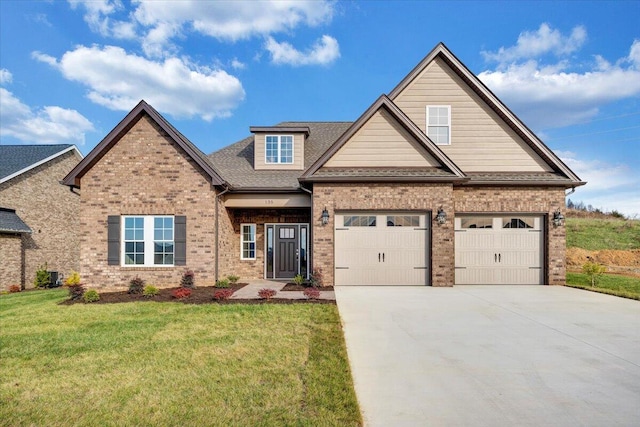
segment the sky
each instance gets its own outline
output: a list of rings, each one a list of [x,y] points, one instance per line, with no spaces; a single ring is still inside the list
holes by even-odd
[[[588,184],[569,196],[571,200],[640,219],[640,1],[565,1],[511,2],[449,1],[233,1],[61,0],[46,1],[0,0],[0,144],[73,143],[86,156],[142,98],[207,154],[250,135],[249,126],[269,126],[285,121],[354,121],[382,94],[388,93],[441,41]]]

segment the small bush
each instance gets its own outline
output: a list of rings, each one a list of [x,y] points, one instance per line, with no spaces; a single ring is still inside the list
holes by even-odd
[[[180,284],[182,288],[194,289],[195,287],[195,273],[191,270],[187,270],[183,275]]]
[[[216,281],[215,287],[218,288],[229,288],[230,284],[228,283],[231,282],[227,279],[218,279],[220,280]]]
[[[172,293],[173,298],[179,299],[183,299],[188,297],[191,295],[192,291],[188,288],[180,287],[180,288],[173,290]]]
[[[96,302],[100,300],[100,298],[99,294],[96,290],[92,289],[87,291],[86,291],[83,296],[84,301],[87,303]]]
[[[310,278],[310,282],[312,287],[320,287],[324,286],[322,269],[320,267],[316,267],[315,269],[314,267],[312,274]]]
[[[12,293],[17,293],[22,291],[20,290],[22,290],[20,285],[12,285],[10,286],[9,287],[9,292]]]
[[[320,295],[320,291],[317,288],[313,287],[309,287],[304,290],[303,294],[309,299],[319,299]]]
[[[277,291],[273,289],[266,288],[264,288],[260,290],[259,289],[258,296],[263,299],[269,300],[276,295]]]
[[[144,288],[143,293],[144,296],[148,297],[152,297],[158,294],[159,292],[158,288],[154,286],[150,285],[146,285]]]
[[[145,283],[144,280],[137,276],[129,282],[129,286],[128,293],[131,294],[142,294],[144,290]]]
[[[232,275],[227,276],[227,278],[231,285],[234,285],[239,281],[240,277],[232,274]]]
[[[83,284],[74,284],[72,285],[67,285],[67,286],[69,290],[69,296],[71,300],[78,300],[82,299],[85,292],[85,288]]]
[[[46,262],[44,265],[39,266],[36,272],[36,276],[34,282],[34,286],[37,288],[44,288],[50,285],[51,281],[51,277],[47,269],[48,267]]]
[[[293,281],[296,285],[301,286],[304,282],[304,278],[303,276],[298,274],[293,279]]]
[[[216,300],[226,300],[228,299],[233,295],[234,291],[230,289],[219,289],[214,292],[213,297]]]
[[[588,276],[591,281],[591,285],[595,287],[600,276],[606,271],[606,267],[597,263],[589,261],[582,266],[582,272]]]
[[[71,273],[64,282],[66,286],[71,286],[80,285],[81,279],[79,273],[75,271],[72,271]]]

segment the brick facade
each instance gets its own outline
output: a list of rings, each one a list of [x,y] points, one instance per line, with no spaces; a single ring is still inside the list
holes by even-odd
[[[12,285],[18,285],[22,286],[24,282],[24,253],[22,249],[22,237],[18,234],[0,234],[0,290],[6,290]]]
[[[555,210],[565,206],[565,193],[563,188],[551,187],[546,188],[534,187],[456,187],[453,192],[455,213],[491,213],[495,212],[516,213],[533,213],[546,214],[547,218],[551,219]],[[566,277],[565,255],[566,249],[566,230],[564,226],[558,227],[553,226],[552,221],[548,220],[545,231],[546,235],[545,250],[548,268],[546,284],[555,285],[565,285]]]
[[[314,185],[312,222],[313,260],[313,268],[322,267],[325,285],[333,285],[334,279],[334,220],[336,211],[346,210],[379,211],[389,210],[428,211],[435,213],[440,206],[449,214],[447,222],[441,225],[431,221],[431,237],[433,249],[431,256],[432,261],[431,282],[432,286],[452,286],[454,281],[454,230],[452,217],[453,207],[453,189],[451,184],[364,184],[360,183],[348,184],[323,184],[317,183]],[[331,221],[326,225],[322,225],[320,217],[325,206],[329,212]]]
[[[49,271],[58,271],[66,275],[71,271],[79,268],[78,260],[80,256],[78,227],[79,219],[80,196],[59,183],[78,162],[81,157],[73,150],[55,158],[0,185],[0,206],[17,210],[16,214],[32,229],[33,234],[25,234],[22,238],[22,252],[24,271],[20,274],[20,264],[16,264],[19,268],[18,273],[9,274],[12,278],[12,283],[0,283],[3,288],[12,284],[21,284],[28,288],[34,286],[35,273],[38,267],[46,263]],[[1,265],[7,258],[17,256],[5,254],[3,246]],[[7,268],[2,264],[0,274]],[[19,278],[17,283],[15,277]]]
[[[196,285],[213,285],[215,281],[216,238],[215,233],[215,204],[216,192],[208,177],[186,152],[178,145],[147,115],[143,115],[119,141],[113,145],[81,179],[80,244],[81,248],[80,271],[83,281],[91,288],[124,288],[132,278],[138,275],[148,283],[161,287],[177,286],[185,270],[190,269],[195,272]],[[185,215],[187,219],[187,265],[172,267],[127,267],[107,264],[107,219],[108,215]]]

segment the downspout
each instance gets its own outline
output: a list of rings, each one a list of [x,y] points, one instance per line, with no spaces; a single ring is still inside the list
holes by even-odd
[[[572,194],[576,191],[576,188],[574,187],[572,187],[570,192],[569,193],[565,193],[565,197],[566,197]]]
[[[311,205],[310,219],[309,230],[308,244],[310,249],[308,253],[308,258],[307,275],[306,279],[309,279],[313,271],[313,246],[314,248],[313,241],[313,214],[314,210],[313,201],[313,191],[305,188],[301,183],[300,188],[302,190],[310,195]]]
[[[224,190],[220,193],[216,195],[215,202],[215,232],[216,236],[215,265],[215,279],[217,283],[219,276],[219,198],[226,193],[230,191],[230,187],[225,185]]]

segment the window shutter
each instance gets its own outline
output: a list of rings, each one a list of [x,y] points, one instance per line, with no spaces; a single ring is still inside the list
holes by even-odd
[[[175,227],[174,244],[175,246],[174,265],[179,265],[181,266],[186,265],[186,216],[175,216],[174,223],[175,221]]]
[[[107,237],[108,241],[108,265],[120,265],[120,216],[108,216],[108,233]]]

